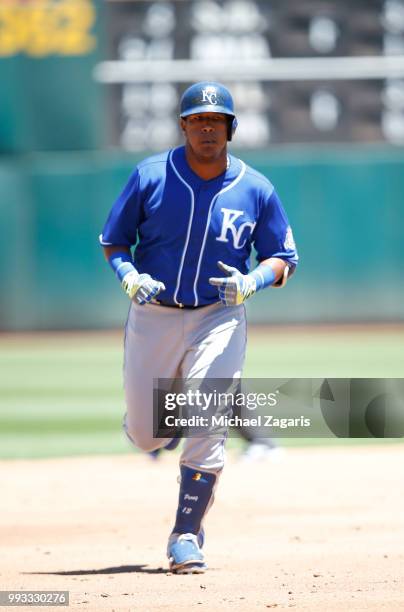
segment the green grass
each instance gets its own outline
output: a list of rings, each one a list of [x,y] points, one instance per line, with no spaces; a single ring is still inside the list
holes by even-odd
[[[122,334],[67,334],[7,335],[0,337],[0,458],[28,458],[101,453],[128,453],[129,446],[121,430],[124,401],[122,386]],[[262,328],[251,330],[244,374],[246,378],[297,377],[401,377],[404,370],[404,328],[351,328],[270,329]],[[287,440],[281,444],[338,444],[355,442],[351,440]],[[238,440],[230,440],[230,447],[239,445]],[[362,443],[372,443],[371,439]]]
[[[248,354],[244,373],[244,377],[285,377],[374,378],[402,378],[404,373],[404,327],[354,327],[345,326],[338,328],[290,328],[286,331],[268,328],[267,332],[251,331]]]

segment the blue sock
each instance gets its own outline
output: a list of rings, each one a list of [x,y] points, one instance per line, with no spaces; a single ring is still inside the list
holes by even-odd
[[[198,534],[201,524],[203,518],[212,495],[217,476],[211,473],[202,472],[181,464],[181,479],[179,497],[179,503],[177,511],[176,520],[173,532],[181,534],[188,533]]]

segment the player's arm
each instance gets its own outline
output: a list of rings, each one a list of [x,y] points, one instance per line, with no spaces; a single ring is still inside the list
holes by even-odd
[[[138,304],[142,305],[152,300],[159,293],[166,289],[163,283],[153,279],[149,274],[139,274],[133,264],[131,250],[126,246],[114,246],[110,245],[103,247],[105,257],[121,283],[123,289],[130,299],[135,299]]]
[[[287,283],[288,275],[292,273],[298,261],[298,257],[288,219],[276,192],[272,190],[266,201],[253,233],[253,244],[257,252],[258,266],[248,274],[243,274],[237,269],[218,261],[218,266],[228,276],[219,278],[210,278],[209,282],[218,288],[220,301],[228,306],[236,305],[242,303],[256,292],[269,286],[282,287]]]
[[[288,274],[290,267],[286,261],[282,259],[274,257],[272,257],[262,261],[257,267],[254,272],[262,269],[261,266],[270,266],[274,274],[274,281],[271,283],[273,287],[281,287],[285,285],[287,280]]]
[[[129,257],[130,255],[130,249],[126,246],[104,246],[103,248],[105,259],[109,262],[110,257],[116,253],[122,252],[126,252]]]
[[[143,304],[150,301],[161,291],[165,289],[163,283],[153,279],[147,274],[139,274],[134,265],[129,245],[137,243],[137,230],[141,221],[143,208],[142,191],[139,169],[135,168],[122,192],[113,205],[100,238],[100,243],[104,250],[105,256],[127,295],[138,303]]]

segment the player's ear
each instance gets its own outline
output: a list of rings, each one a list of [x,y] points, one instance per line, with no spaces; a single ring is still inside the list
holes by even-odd
[[[185,119],[181,118],[180,119],[180,127],[183,132],[185,132],[185,129],[186,123]]]

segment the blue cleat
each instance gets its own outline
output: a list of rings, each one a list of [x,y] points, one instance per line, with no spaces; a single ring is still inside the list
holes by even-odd
[[[160,454],[162,450],[163,449],[159,448],[152,451],[150,451],[147,453],[152,460],[157,460],[160,455]]]
[[[189,533],[185,534],[171,534],[168,544],[167,553],[170,565],[170,571],[177,574],[197,574],[204,573],[207,567],[204,561],[204,556],[201,550],[198,542],[201,531],[198,537],[194,534]]]

